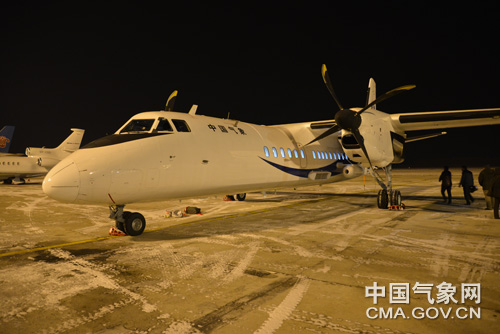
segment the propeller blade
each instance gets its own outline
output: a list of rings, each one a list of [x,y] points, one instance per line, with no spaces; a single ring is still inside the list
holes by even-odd
[[[406,85],[394,89],[383,94],[366,106],[361,110],[356,113],[360,114],[372,106],[381,102],[402,92],[410,90],[416,87],[415,85]]]
[[[308,143],[304,146],[307,146],[330,135],[342,129],[336,123],[335,125]]]
[[[364,143],[364,139],[362,135],[360,133],[358,129],[356,129],[356,130],[352,132],[356,140],[360,145],[362,150],[366,157],[372,170],[373,170],[373,167],[370,159],[365,146]]]
[[[344,109],[343,108],[338,98],[335,93],[328,74],[327,68],[325,64],[323,64],[322,67],[322,76],[323,80],[329,91],[332,96],[337,104],[340,110]]]
[[[176,90],[174,90],[169,97],[166,103],[164,111],[173,111],[173,108],[178,91]]]

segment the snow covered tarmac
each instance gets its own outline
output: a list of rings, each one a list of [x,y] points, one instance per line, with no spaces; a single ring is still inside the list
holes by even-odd
[[[219,198],[214,198],[129,205],[126,210],[142,212],[147,220],[146,232],[138,237],[108,237],[107,232],[112,224],[106,207],[69,205],[56,202],[44,196],[39,183],[16,186],[0,186],[0,333],[307,333],[496,333],[500,331],[500,221],[492,219],[492,211],[486,211],[481,191],[476,193],[477,201],[471,206],[464,206],[460,188],[453,187],[454,205],[441,204],[439,170],[394,170],[395,188],[401,190],[407,208],[403,211],[385,211],[375,208],[377,187],[371,178],[360,178],[347,182],[320,187],[278,190],[267,194],[248,194],[246,202],[224,202]],[[204,215],[181,218],[164,218],[165,210],[180,209],[189,205],[200,206]],[[452,170],[457,185],[460,171]],[[432,285],[427,296],[422,284]]]

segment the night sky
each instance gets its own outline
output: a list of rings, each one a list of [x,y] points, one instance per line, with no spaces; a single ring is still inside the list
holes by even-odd
[[[138,112],[162,109],[169,94],[175,89],[179,90],[175,110],[187,112],[192,104],[198,104],[198,114],[235,119],[265,125],[332,119],[338,108],[321,80],[321,64],[326,62],[336,92],[344,106],[362,107],[365,102],[369,77],[376,79],[378,95],[401,85],[416,84],[417,88],[378,105],[378,109],[391,113],[500,107],[500,71],[498,7],[494,1],[458,2],[451,6],[400,1],[390,5],[381,5],[376,2],[369,6],[360,1],[299,1],[272,6],[267,2],[232,2],[225,6],[211,1],[197,2],[183,1],[179,4],[148,2],[110,2],[95,4],[90,2],[17,1],[0,6],[1,69],[0,74],[0,126],[13,125],[17,126],[10,152],[23,152],[26,146],[56,147],[75,127],[85,129],[84,144],[117,130],[125,121]],[[444,164],[479,166],[485,164],[500,165],[498,134],[500,126],[448,130],[449,135],[407,145],[405,167],[440,166]]]

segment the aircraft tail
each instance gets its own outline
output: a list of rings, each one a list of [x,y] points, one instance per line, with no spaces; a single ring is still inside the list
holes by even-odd
[[[65,139],[55,150],[63,151],[68,153],[72,153],[80,148],[81,143],[85,130],[75,128],[70,130],[74,131]]]
[[[367,96],[367,100],[366,105],[367,105],[376,99],[376,84],[373,78],[370,78],[368,87]],[[375,104],[370,108],[376,109],[376,104]]]
[[[10,148],[10,144],[11,144],[15,128],[15,126],[4,126],[0,131],[0,153],[8,153]]]
[[[70,129],[74,132],[64,140],[58,147],[54,148],[40,148],[28,147],[26,150],[26,155],[32,158],[37,159],[37,164],[42,167],[51,168],[61,160],[73,152],[79,149],[83,136],[85,131],[81,129]]]

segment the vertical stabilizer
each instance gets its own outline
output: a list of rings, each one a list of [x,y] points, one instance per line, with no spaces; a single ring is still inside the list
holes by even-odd
[[[8,153],[9,151],[10,146],[15,128],[15,126],[4,126],[0,131],[0,153]]]
[[[66,152],[71,153],[79,149],[85,130],[79,129],[71,129],[73,132],[70,136],[65,139],[56,149],[57,150],[65,151]]]
[[[367,100],[366,105],[370,104],[372,102],[376,99],[376,84],[373,78],[370,78],[368,87],[367,96]],[[376,109],[376,104],[375,104],[370,108],[375,109]]]

